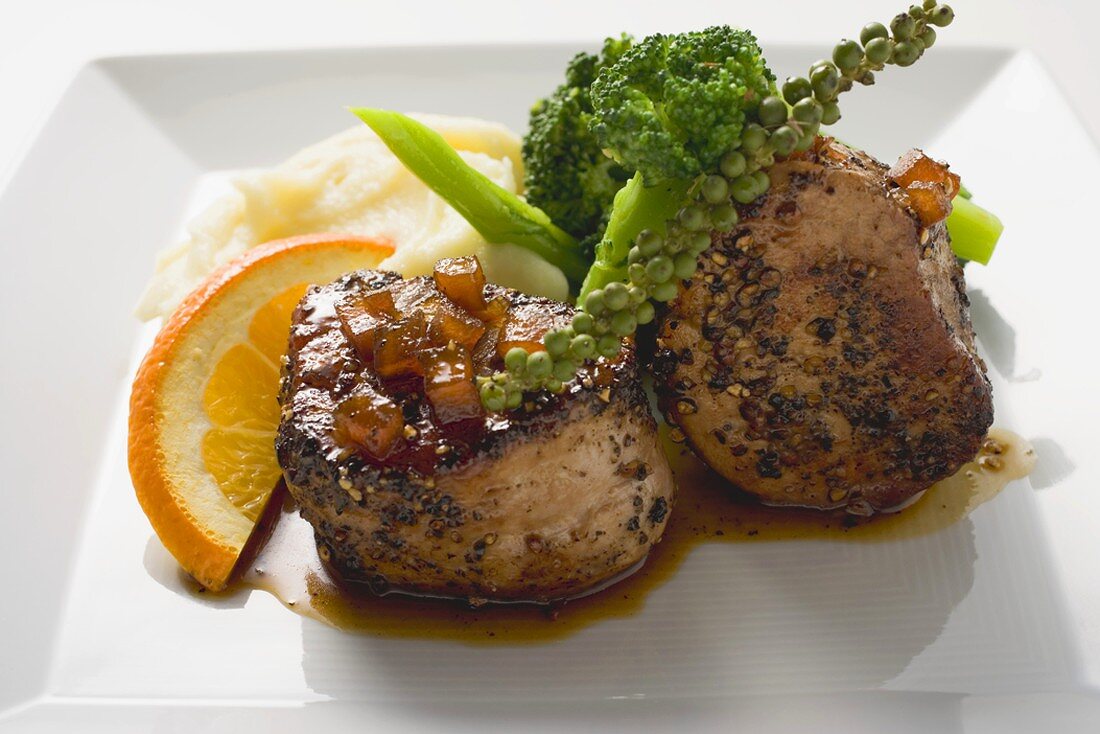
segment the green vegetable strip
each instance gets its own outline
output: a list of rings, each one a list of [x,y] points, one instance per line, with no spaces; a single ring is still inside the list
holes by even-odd
[[[966,260],[979,262],[984,265],[989,262],[1003,229],[1003,224],[994,214],[980,207],[961,194],[952,201],[953,209],[946,222],[953,250],[958,257]]]
[[[646,228],[660,234],[665,234],[665,222],[673,217],[688,198],[688,192],[692,182],[686,179],[665,181],[653,186],[645,186],[639,172],[616,194],[612,211],[604,236],[596,250],[596,258],[581,289],[580,303],[587,294],[612,282],[625,280],[625,265],[628,252],[640,232]]]
[[[511,243],[528,249],[562,270],[571,283],[580,283],[588,272],[589,264],[572,237],[552,223],[547,215],[501,187],[467,164],[437,132],[400,113],[380,109],[354,108],[352,112],[371,128],[406,167],[438,195],[446,201],[488,241],[494,243]]]

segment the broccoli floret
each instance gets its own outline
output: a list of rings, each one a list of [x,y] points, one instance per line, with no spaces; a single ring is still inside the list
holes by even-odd
[[[697,176],[700,172],[715,170],[722,155],[738,146],[747,115],[754,112],[762,99],[775,92],[774,76],[767,67],[753,34],[725,26],[714,26],[698,32],[649,36],[625,51],[616,63],[601,70],[591,87],[592,120],[589,128],[599,145],[626,168],[641,172],[647,181]]]
[[[548,97],[536,103],[531,110],[529,129],[524,139],[522,151],[526,169],[525,182],[527,200],[547,213],[556,224],[577,238],[590,238],[601,230],[615,194],[632,174],[603,153],[588,126],[592,113],[590,87],[600,71],[618,60],[634,41],[624,33],[620,38],[607,38],[599,54],[579,53],[568,65],[564,82]]]
[[[761,100],[775,95],[774,76],[765,64],[753,34],[722,25],[672,36],[657,34],[632,45],[616,63],[600,71],[590,90],[593,113],[589,127],[599,146],[635,173],[614,202],[603,237],[597,247],[595,261],[581,290],[582,300],[612,281],[625,279],[631,245],[644,229],[664,236],[666,221],[688,200],[689,192],[702,175],[718,172],[722,158],[740,147],[747,118],[756,119]],[[671,247],[690,251],[686,236]],[[665,296],[675,290],[662,286]]]

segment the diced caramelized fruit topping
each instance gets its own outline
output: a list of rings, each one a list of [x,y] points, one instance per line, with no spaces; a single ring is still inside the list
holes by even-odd
[[[486,282],[484,273],[477,258],[472,256],[444,259],[437,262],[434,269],[433,278],[437,288],[449,299],[470,313],[475,313],[485,308],[484,289]]]
[[[334,415],[337,441],[344,444],[351,443],[360,447],[373,457],[380,460],[389,456],[402,443],[404,432],[404,421],[401,408],[393,401],[377,392],[368,385],[364,384],[358,387],[355,394],[342,402],[337,408]]]
[[[335,308],[343,331],[362,357],[368,361],[373,358],[374,344],[376,329],[380,326],[391,323],[399,317],[391,291],[383,288],[364,295],[354,294],[337,302]]]
[[[951,213],[951,201],[959,191],[960,181],[959,176],[951,172],[946,164],[932,159],[919,150],[911,150],[902,156],[888,172],[888,177],[909,193],[911,208],[916,212],[924,226],[929,226],[945,219]]]
[[[910,185],[906,190],[909,197],[910,206],[917,214],[924,226],[928,226],[944,220],[951,213],[951,202],[941,186],[937,184],[918,181]]]
[[[483,416],[480,397],[474,383],[474,373],[469,355],[465,349],[455,344],[435,349],[425,354],[425,393],[435,415],[442,424],[446,425]]]
[[[436,461],[439,439],[467,441],[485,429],[485,416],[476,378],[498,369],[507,350],[518,346],[532,352],[545,349],[541,341],[548,330],[560,324],[562,313],[555,315],[544,306],[501,294],[486,298],[484,276],[476,257],[439,261],[432,279],[387,280],[385,286],[367,293],[348,292],[334,303],[339,328],[326,331],[324,336],[344,343],[343,351],[328,348],[329,363],[312,365],[308,343],[299,354],[299,361],[311,370],[308,375],[329,390],[337,390],[336,379],[347,365],[355,363],[354,389],[336,411],[335,439],[340,443],[356,448],[376,461],[394,463],[425,461],[428,468]]]
[[[428,335],[430,343],[438,345],[453,342],[459,345],[468,352],[472,352],[478,342],[486,331],[486,327],[480,320],[465,313],[452,313],[442,310],[432,316],[428,325]]]
[[[508,315],[510,308],[508,301],[504,298],[499,296],[491,299],[477,315],[484,323],[497,326],[501,326]]]
[[[415,312],[390,324],[379,326],[375,333],[373,356],[375,370],[382,380],[421,375],[423,371],[419,354],[427,345],[425,316],[421,310]]]
[[[542,340],[547,331],[553,326],[553,322],[539,309],[533,306],[520,306],[509,311],[504,319],[497,347],[497,353],[502,359],[512,348],[520,347],[530,352],[541,351],[545,349]]]

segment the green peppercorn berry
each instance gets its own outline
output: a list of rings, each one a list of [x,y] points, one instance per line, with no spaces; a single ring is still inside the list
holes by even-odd
[[[490,381],[485,381],[480,387],[479,391],[481,400],[486,409],[492,412],[499,412],[504,410],[506,405],[506,393],[503,387]]]
[[[644,325],[652,322],[655,317],[655,310],[652,304],[648,300],[640,304],[639,304],[635,312],[635,317],[639,325]]]
[[[593,357],[596,352],[596,341],[589,333],[583,333],[573,338],[570,347],[571,354],[577,359],[581,361],[587,360]]]
[[[552,371],[554,362],[550,355],[544,351],[539,351],[526,355],[527,368],[527,372],[530,377],[536,380],[540,380],[550,375]]]
[[[818,101],[825,102],[833,99],[836,95],[839,89],[839,75],[835,66],[830,63],[828,66],[819,66],[814,69],[811,74],[811,81],[814,96]]]
[[[645,258],[640,249],[635,245],[630,248],[628,252],[627,259],[628,264],[641,263]]]
[[[575,375],[577,367],[575,363],[568,359],[555,360],[553,367],[552,374],[555,379],[563,382],[567,382],[572,379]]]
[[[677,215],[677,219],[681,226],[688,230],[693,231],[704,229],[707,225],[706,213],[700,206],[690,205],[680,209]]]
[[[633,334],[637,327],[637,323],[634,314],[628,311],[621,311],[616,313],[612,320],[612,332],[621,337],[625,337]]]
[[[767,173],[763,170],[759,170],[752,175],[753,180],[757,196],[764,194],[770,187],[771,182]]]
[[[788,126],[783,126],[772,132],[770,142],[776,153],[783,156],[789,155],[794,149],[798,141],[798,135],[793,129]]]
[[[661,302],[667,302],[673,300],[676,296],[678,292],[677,285],[673,282],[665,282],[655,285],[652,289],[651,297],[655,300]]]
[[[593,333],[597,337],[607,333],[610,329],[610,313],[605,313],[596,318],[592,334]]]
[[[880,38],[884,39],[889,37],[889,31],[883,24],[876,22],[866,24],[860,34],[860,42],[866,47],[871,40]]]
[[[663,248],[662,253],[668,255],[674,255],[685,250],[685,235],[689,233],[681,232],[674,236],[667,239]]]
[[[889,40],[885,38],[876,38],[867,43],[865,50],[867,59],[871,64],[877,67],[887,62],[889,59],[893,49],[893,43]]]
[[[751,174],[745,174],[733,180],[731,184],[731,194],[735,201],[742,204],[747,204],[753,201],[756,197],[755,188]]]
[[[528,353],[522,347],[514,347],[506,353],[504,361],[508,371],[516,375],[520,375],[524,374],[526,368]]]
[[[937,4],[937,0],[923,0],[922,6],[925,11],[930,11],[934,9]]]
[[[691,235],[687,241],[688,247],[687,252],[697,255],[707,249],[710,245],[711,241],[709,232],[699,232]]]
[[[928,22],[939,27],[944,27],[950,24],[954,18],[954,13],[952,8],[947,5],[937,5],[931,12],[928,18]]]
[[[727,199],[729,191],[729,187],[727,179],[719,175],[709,175],[703,181],[700,188],[704,199],[711,204],[719,204]]]
[[[600,338],[597,344],[597,349],[600,355],[606,358],[611,359],[615,358],[619,353],[621,349],[621,338],[611,335],[607,335]]]
[[[814,124],[820,122],[823,114],[823,109],[821,103],[812,98],[804,98],[794,105],[792,109],[792,117],[800,123]]]
[[[506,399],[506,407],[509,409],[514,409],[519,407],[522,402],[523,394],[521,390],[515,388],[515,390],[508,392]]]
[[[598,316],[606,310],[603,298],[603,291],[600,289],[595,289],[589,293],[585,299],[583,306],[584,310],[593,316]]]
[[[664,238],[659,234],[649,229],[645,229],[640,232],[636,238],[635,245],[639,250],[644,258],[648,258],[653,256],[660,252],[664,244]]]
[[[906,13],[902,13],[895,16],[890,23],[890,27],[894,38],[898,41],[907,41],[911,39],[915,33],[916,27],[915,20]]]
[[[543,343],[548,353],[556,359],[566,354],[573,336],[572,330],[568,328],[547,332],[543,339]]]
[[[829,102],[823,105],[821,124],[826,125],[832,125],[840,119],[841,115],[839,105],[835,102]]]
[[[802,99],[812,95],[812,87],[810,81],[803,77],[792,76],[787,79],[782,86],[782,94],[784,99],[789,105],[793,105]]]
[[[786,121],[787,117],[787,107],[783,100],[775,96],[768,96],[761,101],[758,112],[759,118],[763,126],[770,127],[779,125]]]
[[[636,261],[628,265],[627,271],[630,282],[633,284],[641,286],[646,284],[648,280],[645,270],[645,265],[641,262]]]
[[[688,252],[677,255],[673,260],[675,277],[681,279],[690,278],[695,271],[697,266],[697,259],[695,255]]]
[[[765,129],[759,124],[753,122],[746,125],[742,133],[741,150],[747,154],[752,154],[758,151],[766,145],[768,137]]]
[[[848,73],[856,69],[863,59],[863,52],[861,47],[855,40],[844,39],[834,47],[833,57],[833,61],[843,73]]]
[[[572,320],[572,325],[573,329],[576,334],[586,334],[592,331],[594,324],[594,320],[591,315],[583,312],[580,312],[575,314]]]
[[[647,274],[654,283],[663,283],[669,280],[672,276],[674,267],[671,259],[664,255],[658,255],[651,259],[646,265],[646,270]]]
[[[611,312],[619,312],[627,306],[629,299],[629,295],[626,285],[620,282],[613,282],[604,287],[604,302],[607,309]]]
[[[723,156],[720,162],[720,170],[722,175],[730,179],[736,178],[744,172],[746,164],[745,156],[740,151],[730,151]]]
[[[919,5],[911,5],[908,11],[908,15],[915,21],[919,21],[924,19],[925,15],[923,8]]]
[[[918,52],[918,58],[922,55],[925,49],[925,45],[919,36],[914,36],[909,42],[913,44],[917,48]]]
[[[798,151],[806,151],[812,146],[816,137],[816,131],[804,130],[804,131],[797,141],[795,148]]]
[[[714,228],[724,231],[727,231],[737,224],[739,218],[736,209],[732,206],[728,204],[724,204],[712,208],[710,214],[711,223]]]
[[[926,26],[921,32],[918,37],[924,45],[925,48],[931,48],[937,40],[937,35],[935,29],[930,26]]]
[[[911,65],[916,61],[920,54],[919,49],[912,43],[908,41],[901,41],[894,46],[892,60],[897,66],[904,67]]]
[[[630,306],[635,306],[646,301],[647,298],[646,289],[637,285],[633,285],[628,288],[628,298]]]

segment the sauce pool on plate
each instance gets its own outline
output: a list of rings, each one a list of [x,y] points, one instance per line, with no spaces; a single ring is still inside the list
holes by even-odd
[[[640,567],[626,578],[585,596],[553,605],[493,604],[474,609],[464,600],[425,598],[394,593],[379,597],[366,588],[353,588],[337,581],[318,555],[312,528],[289,502],[272,502],[266,532],[258,533],[261,544],[237,584],[271,593],[291,610],[345,630],[384,637],[445,639],[467,643],[541,643],[563,638],[598,621],[631,616],[642,609],[650,592],[671,578],[693,549],[700,544],[813,540],[876,543],[926,535],[948,527],[997,495],[1009,482],[1026,476],[1036,463],[1035,451],[1025,439],[1006,430],[993,428],[977,456],[954,475],[932,486],[918,501],[900,512],[867,518],[809,510],[767,507],[734,494],[727,483],[702,464],[685,448],[665,440],[678,485],[677,503],[663,538]]]

